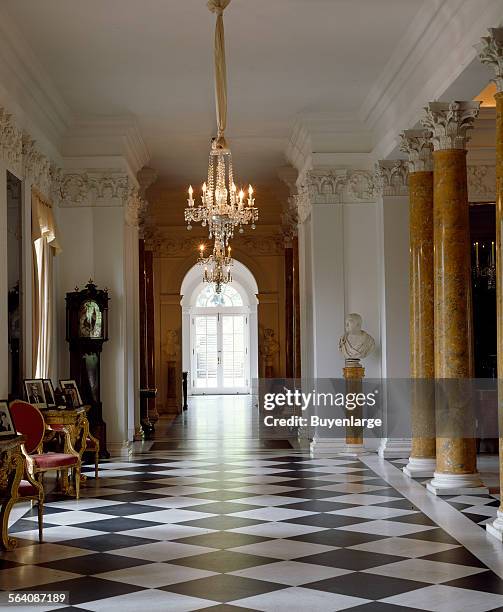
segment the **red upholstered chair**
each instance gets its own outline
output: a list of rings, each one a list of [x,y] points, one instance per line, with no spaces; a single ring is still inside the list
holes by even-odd
[[[86,439],[86,446],[85,448],[86,452],[94,453],[95,459],[95,478],[98,479],[99,475],[99,453],[100,449],[99,440],[96,438],[89,432]]]
[[[28,471],[39,482],[43,485],[43,477],[46,471],[56,471],[67,475],[69,469],[73,470],[73,476],[76,498],[79,499],[80,479],[81,462],[78,453],[73,449],[69,432],[65,430],[61,432],[65,437],[65,448],[70,451],[65,453],[43,452],[43,444],[46,433],[52,431],[46,426],[41,411],[31,404],[16,399],[10,405],[10,411],[17,431],[26,437],[26,441],[22,448],[26,458]]]
[[[29,501],[33,502],[38,501],[38,519],[39,541],[43,542],[43,519],[44,497],[44,490],[42,484],[32,479],[31,474],[27,473],[25,475],[25,479],[21,480],[18,487],[18,496],[15,502]]]

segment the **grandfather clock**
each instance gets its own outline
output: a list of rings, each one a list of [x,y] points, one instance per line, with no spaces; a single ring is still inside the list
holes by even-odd
[[[103,345],[108,339],[108,304],[109,298],[107,290],[99,290],[91,279],[82,291],[77,287],[74,291],[66,294],[66,339],[69,343],[70,357],[70,377],[77,382],[84,403],[90,405],[88,416],[92,433],[97,437],[100,443],[100,452],[104,457],[109,457],[106,445],[106,425],[102,417],[102,403],[100,397],[100,358]]]

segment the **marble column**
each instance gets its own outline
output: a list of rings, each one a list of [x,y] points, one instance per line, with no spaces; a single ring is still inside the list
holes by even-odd
[[[432,477],[435,469],[435,412],[433,379],[434,375],[434,336],[432,331],[434,326],[433,275],[433,166],[431,132],[424,130],[408,130],[403,133],[400,149],[408,154],[409,160],[409,291],[410,309],[409,322],[410,344],[411,401],[412,446],[408,464],[403,469],[404,473],[411,477]]]
[[[481,62],[494,68],[497,91],[495,95],[496,105],[496,241],[496,270],[497,280],[496,284],[497,300],[497,358],[499,435],[500,493],[503,493],[503,249],[503,126],[503,28],[489,29],[489,36],[483,38],[478,46],[479,58]],[[503,541],[503,500],[498,510],[496,521],[486,524],[487,531],[492,535]]]
[[[433,479],[427,486],[429,491],[438,495],[449,495],[487,492],[477,472],[474,422],[468,382],[473,376],[473,338],[472,329],[470,251],[466,155],[467,131],[472,128],[479,109],[479,102],[431,102],[421,124],[432,132],[434,167],[434,211],[433,215],[434,269],[434,342],[436,390],[436,468]],[[439,397],[443,401],[440,408]]]

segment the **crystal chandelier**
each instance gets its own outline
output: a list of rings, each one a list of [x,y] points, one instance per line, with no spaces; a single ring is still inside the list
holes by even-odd
[[[230,270],[233,264],[231,256],[231,247],[227,246],[227,255],[223,243],[215,240],[212,254],[205,258],[204,252],[205,248],[203,244],[200,247],[200,252],[198,262],[200,266],[204,268],[203,277],[203,282],[214,284],[216,293],[220,294],[222,290],[222,285],[232,282],[232,278]]]
[[[255,223],[258,219],[258,210],[255,206],[252,185],[248,186],[248,196],[245,200],[245,192],[241,189],[238,194],[233,178],[232,156],[230,150],[218,148],[218,139],[213,139],[209,157],[208,176],[208,181],[203,184],[201,201],[200,205],[195,206],[192,186],[189,187],[188,206],[185,210],[185,219],[188,229],[192,229],[192,223],[201,222],[203,227],[209,226],[209,237],[221,242],[228,247],[229,239],[233,237],[235,228],[239,227],[239,232],[243,233],[243,226],[251,223],[251,228],[255,230]]]
[[[233,176],[232,156],[224,135],[227,118],[227,88],[223,12],[231,0],[209,0],[208,4],[209,10],[217,14],[215,38],[215,80],[217,127],[217,137],[212,140],[208,168],[208,180],[203,184],[201,201],[196,207],[194,197],[194,191],[191,185],[188,190],[188,206],[185,210],[185,219],[188,229],[192,229],[192,223],[200,222],[203,227],[208,227],[209,237],[215,239],[216,250],[228,246],[236,228],[242,234],[244,225],[250,224],[253,230],[258,219],[258,210],[255,206],[252,186],[248,186],[247,197],[242,189],[238,192]]]

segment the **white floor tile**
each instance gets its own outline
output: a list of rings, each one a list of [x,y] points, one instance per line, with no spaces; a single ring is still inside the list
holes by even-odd
[[[406,560],[367,569],[362,571],[369,573],[396,578],[413,580],[437,584],[488,571],[483,568],[467,566],[453,563],[447,563],[422,559],[408,559]]]
[[[503,606],[503,596],[489,593],[439,585],[435,585],[379,600],[382,602],[398,606],[417,608],[433,612],[487,612],[496,608]]]
[[[288,560],[311,555],[319,554],[333,550],[339,547],[335,547],[284,539],[277,539],[236,547],[229,550],[245,554],[269,557]]]
[[[430,526],[402,523],[390,520],[375,520],[362,523],[357,523],[337,528],[343,530],[387,536],[401,536],[428,530],[434,529],[435,527]]]
[[[376,541],[364,543],[348,547],[348,549],[360,550],[375,553],[401,556],[409,558],[416,558],[434,554],[455,548],[459,548],[459,545],[448,544],[415,539],[405,538],[394,537]]]
[[[373,495],[367,494],[351,494],[345,495],[338,496],[331,501],[337,500],[338,503],[352,504],[359,505],[370,505],[394,501],[401,499],[397,496]]]
[[[217,516],[218,514],[202,512],[196,512],[188,510],[178,509],[166,509],[152,512],[128,515],[126,518],[155,522],[166,524],[180,523],[181,522],[190,521]]]
[[[230,529],[229,531],[233,532],[272,538],[287,538],[327,530],[327,528],[299,524],[276,522],[268,522],[260,524]]]
[[[388,519],[400,516],[410,515],[411,514],[416,513],[416,511],[407,510],[403,509],[371,506],[357,506],[344,509],[326,512],[330,514],[346,516],[353,516],[362,518],[377,519]],[[339,498],[329,498],[322,501],[334,502]]]
[[[43,533],[44,542],[58,542],[75,539],[84,538],[88,538],[106,533],[102,531],[81,528],[71,526],[60,525],[52,527],[44,528]],[[38,529],[28,531],[24,531],[16,534],[16,538],[20,538],[30,540],[34,540],[38,541]]]
[[[273,563],[231,572],[229,574],[254,579],[278,583],[293,586],[297,586],[341,576],[353,572],[349,570],[294,561],[283,561],[281,562]]]
[[[158,562],[162,562],[174,559],[186,557],[213,552],[218,549],[206,547],[179,543],[175,541],[161,541],[147,544],[107,551],[107,554],[110,554]]]
[[[171,540],[210,533],[216,530],[175,524],[169,525],[158,525],[149,527],[130,530],[119,532],[122,535],[127,535],[133,537],[139,537],[156,540]]]
[[[94,576],[101,579],[109,580],[150,588],[156,588],[186,581],[210,577],[218,573],[162,563],[153,563],[146,565],[138,566],[96,574]]]
[[[121,612],[137,612],[140,610],[148,610],[148,612],[190,612],[218,604],[214,601],[180,595],[175,593],[156,590],[144,590],[142,591],[105,599],[79,604],[79,608],[96,612],[118,610]]]
[[[292,612],[323,612],[344,610],[353,607],[366,603],[371,600],[343,595],[317,591],[307,588],[295,587],[290,588],[247,598],[235,601],[229,602],[230,605],[258,610],[265,612],[281,612],[285,611]]]
[[[264,507],[230,514],[229,516],[247,518],[256,520],[271,521],[279,521],[291,519],[314,514],[314,512],[303,511],[299,510],[287,509],[279,507]]]

